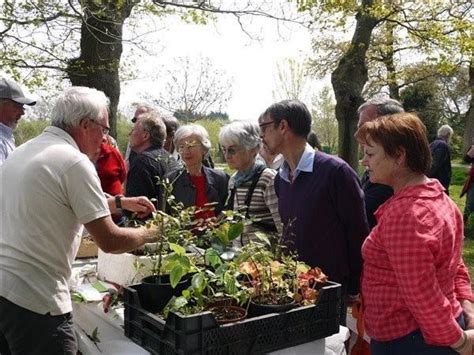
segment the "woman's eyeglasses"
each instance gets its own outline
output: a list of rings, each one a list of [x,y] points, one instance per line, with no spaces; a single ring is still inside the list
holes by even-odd
[[[238,153],[238,152],[243,149],[239,147],[234,147],[234,146],[226,148],[222,146],[221,145],[221,149],[223,153],[223,155],[234,155]]]
[[[178,145],[178,151],[182,151],[186,149],[193,149],[200,146],[201,144],[202,143],[195,141],[191,141],[193,142],[186,142],[182,144]]]

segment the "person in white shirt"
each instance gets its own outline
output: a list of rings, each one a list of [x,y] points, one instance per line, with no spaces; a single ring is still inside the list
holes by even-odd
[[[71,316],[72,306],[67,282],[71,274],[72,264],[80,244],[83,224],[100,249],[108,253],[119,253],[135,249],[146,243],[158,240],[159,232],[156,228],[120,228],[114,224],[109,207],[113,210],[123,208],[137,210],[142,216],[154,212],[154,206],[144,197],[122,200],[120,196],[107,200],[101,188],[100,181],[91,159],[98,151],[103,138],[109,132],[108,111],[109,101],[102,91],[84,87],[71,87],[59,96],[52,111],[52,126],[48,127],[37,137],[23,144],[12,152],[0,170],[0,204],[0,354],[77,354],[77,346]]]
[[[13,131],[21,117],[25,114],[24,105],[35,105],[36,101],[30,98],[25,97],[24,93],[18,84],[12,80],[1,78],[0,81],[0,167],[14,148],[15,150],[15,140],[13,135]]]

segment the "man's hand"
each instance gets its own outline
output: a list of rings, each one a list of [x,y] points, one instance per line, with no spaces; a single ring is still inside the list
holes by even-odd
[[[474,305],[468,300],[462,300],[461,303],[462,308],[466,327],[466,329],[474,329]]]
[[[468,331],[464,331],[462,339],[459,340],[455,346],[450,346],[458,353],[464,355],[471,355],[473,354],[474,334],[474,330],[466,330]]]
[[[156,211],[156,209],[152,202],[148,198],[144,196],[140,196],[138,197],[123,197],[121,200],[122,208],[129,211],[137,213],[139,218],[143,218]]]

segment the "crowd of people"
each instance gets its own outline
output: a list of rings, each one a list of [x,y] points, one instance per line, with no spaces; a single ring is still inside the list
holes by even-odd
[[[373,354],[472,354],[474,342],[474,302],[469,275],[462,258],[464,231],[462,214],[448,195],[450,171],[450,127],[441,127],[435,142],[429,145],[425,126],[415,114],[406,112],[398,101],[389,98],[369,100],[358,108],[358,127],[355,137],[362,147],[365,172],[361,178],[344,160],[322,152],[317,136],[311,130],[312,117],[305,104],[297,100],[285,100],[273,104],[260,115],[257,122],[233,121],[220,128],[219,145],[232,176],[214,167],[210,154],[211,142],[205,128],[196,124],[180,125],[176,119],[164,116],[148,105],[137,105],[126,154],[123,158],[109,134],[108,99],[101,91],[84,87],[72,87],[59,94],[51,113],[51,126],[38,136],[16,148],[12,132],[24,112],[23,105],[34,105],[35,101],[26,97],[14,81],[3,79],[0,83],[0,148],[1,214],[0,231],[0,353],[78,353],[72,323],[72,308],[67,283],[84,227],[103,251],[111,253],[130,251],[161,237],[158,227],[127,228],[119,226],[132,212],[144,221],[157,209],[173,214],[166,202],[161,180],[170,181],[174,200],[196,208],[194,218],[199,221],[217,217],[225,210],[239,210],[251,221],[236,244],[242,245],[254,239],[256,231],[284,233],[283,242],[309,265],[321,267],[330,279],[341,284],[340,322],[345,324],[348,305],[360,303]],[[473,167],[463,190],[469,201],[464,212],[464,221],[474,209],[474,171]],[[474,145],[466,154],[466,162],[474,162]]]

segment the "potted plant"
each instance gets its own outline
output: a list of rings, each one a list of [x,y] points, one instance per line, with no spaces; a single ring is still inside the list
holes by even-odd
[[[153,224],[158,226],[160,231],[160,237],[157,242],[147,246],[145,249],[152,261],[152,275],[146,277],[142,279],[142,291],[140,294],[140,298],[145,308],[152,312],[160,312],[168,302],[173,295],[178,295],[189,285],[190,279],[190,275],[194,270],[190,254],[186,252],[186,247],[192,245],[195,237],[192,231],[193,225],[194,207],[184,208],[178,204],[173,203],[173,197],[168,197],[172,187],[168,180],[160,182],[164,188],[164,197],[168,203],[172,204],[177,213],[176,217],[171,216],[162,211],[158,211],[153,214],[153,218],[147,221],[147,224]]]
[[[249,312],[252,317],[264,314],[284,312],[298,305],[311,302],[311,295],[314,296],[312,303],[317,296],[317,286],[328,280],[320,269],[312,269],[304,263],[297,261],[296,254],[287,252],[283,241],[284,235],[268,234],[257,233],[256,236],[259,242],[251,242],[244,246],[236,261],[240,266],[240,271],[246,275],[251,286],[251,295]]]
[[[234,262],[221,257],[221,252],[213,248],[206,249],[204,256],[205,263],[197,266],[198,270],[193,276],[189,287],[182,292],[181,296],[175,297],[171,299],[164,312],[165,318],[170,311],[178,312],[184,315],[189,315],[199,313],[205,311],[209,311],[213,313],[217,322],[223,324],[240,320],[246,317],[247,313],[247,309],[241,306],[248,304],[249,292],[248,288],[241,284],[239,280],[240,273],[238,265]]]

